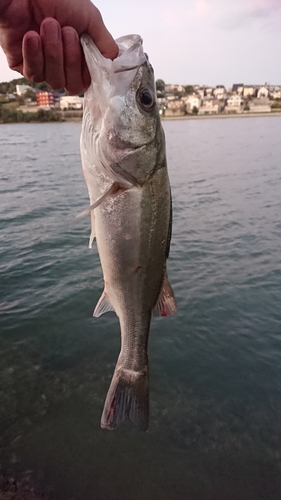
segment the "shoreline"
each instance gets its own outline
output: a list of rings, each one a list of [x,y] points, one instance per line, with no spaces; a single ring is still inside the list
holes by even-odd
[[[161,120],[165,121],[184,120],[191,120],[218,119],[223,118],[221,119],[238,118],[243,118],[262,117],[266,117],[281,116],[281,110],[280,112],[260,113],[237,113],[239,114],[233,113],[226,114],[220,113],[222,114],[197,115],[193,116],[194,115],[172,116],[165,117],[161,116]]]
[[[195,115],[169,116],[164,116],[160,115],[161,121],[191,120],[223,119],[240,118],[267,117],[281,116],[281,110],[276,112],[264,113],[241,113],[217,114]],[[6,122],[0,121],[0,125],[5,124],[32,123],[77,123],[82,122],[81,110],[77,114],[75,117],[75,111],[71,111],[71,116],[60,116],[62,115],[51,110],[49,110],[53,113],[58,117],[62,118],[58,120],[34,120],[30,119],[30,121],[8,121]],[[49,111],[46,111],[47,114]]]

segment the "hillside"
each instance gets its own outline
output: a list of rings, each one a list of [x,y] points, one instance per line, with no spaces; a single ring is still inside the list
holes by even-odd
[[[0,83],[0,94],[11,94],[15,92],[16,92],[16,85],[28,85],[39,90],[48,91],[52,91],[52,89],[44,82],[38,83],[34,83],[30,81],[23,77],[8,82],[4,82]],[[56,92],[60,93],[65,93],[64,89],[61,89]]]

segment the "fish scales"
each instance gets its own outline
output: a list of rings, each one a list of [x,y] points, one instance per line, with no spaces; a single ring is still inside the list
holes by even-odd
[[[149,414],[148,364],[147,347],[152,313],[166,316],[176,311],[175,299],[166,274],[166,261],[169,251],[171,232],[171,195],[166,163],[165,140],[157,107],[154,77],[152,67],[143,51],[141,38],[137,35],[130,35],[117,40],[120,55],[113,61],[105,59],[88,36],[84,34],[81,40],[92,81],[91,85],[85,95],[81,142],[81,153],[83,170],[90,198],[91,229],[90,244],[96,238],[104,279],[104,291],[94,311],[94,317],[111,310],[115,311],[119,319],[121,331],[121,348],[112,380],[105,402],[101,423],[102,428],[115,429],[124,419],[130,419],[140,430],[147,430]]]

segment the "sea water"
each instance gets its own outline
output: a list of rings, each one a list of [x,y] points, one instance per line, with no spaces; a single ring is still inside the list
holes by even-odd
[[[47,495],[57,500],[144,500],[185,499],[196,500],[257,499],[278,500],[281,496],[281,117],[240,118],[164,121],[168,161],[173,198],[173,232],[168,269],[178,306],[177,315],[164,318],[153,318],[149,342],[150,378],[150,425],[147,434],[123,426],[114,432],[100,430],[100,418],[106,393],[112,376],[120,345],[119,322],[113,312],[94,319],[91,314],[104,288],[97,249],[88,250],[90,218],[76,219],[76,214],[88,205],[87,189],[82,175],[79,148],[80,123],[0,125],[0,426],[1,474],[20,477],[22,482],[32,480]]]

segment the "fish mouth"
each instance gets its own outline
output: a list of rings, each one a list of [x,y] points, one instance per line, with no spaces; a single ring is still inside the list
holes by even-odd
[[[146,60],[142,63],[137,65],[131,66],[122,66],[114,71],[114,74],[117,74],[123,72],[132,70],[137,69],[144,65],[148,60],[148,57],[146,53],[144,53],[145,58]],[[127,51],[127,53],[134,52],[136,48],[137,49],[139,45],[139,41],[136,41]]]
[[[129,70],[139,69],[140,67],[145,65],[148,60],[148,58],[146,54],[145,55],[147,59],[146,61],[140,64],[132,66],[123,66],[113,71],[115,72],[112,73],[117,74],[122,72],[131,71]]]
[[[125,66],[121,67],[113,72],[115,73],[113,74],[117,74],[119,73],[128,71],[132,70],[137,69],[143,65],[144,63],[140,65],[130,66],[130,67]]]

